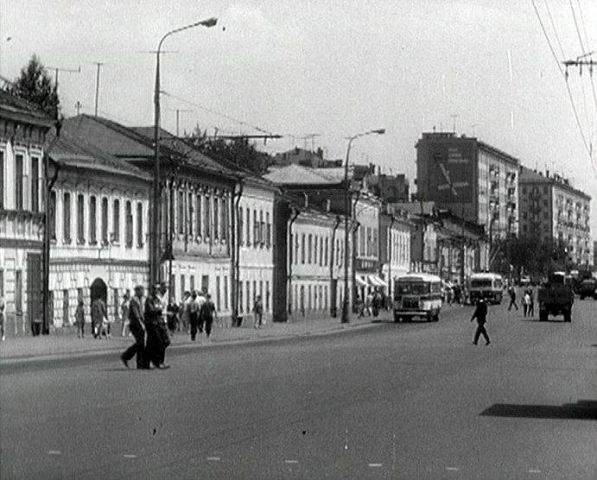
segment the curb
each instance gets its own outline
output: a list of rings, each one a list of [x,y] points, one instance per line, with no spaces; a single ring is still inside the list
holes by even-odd
[[[375,323],[371,322],[367,323],[353,324],[341,324],[335,327],[319,331],[276,335],[275,334],[252,338],[248,337],[238,339],[218,341],[207,343],[196,343],[188,342],[169,346],[168,349],[173,350],[190,350],[207,348],[211,348],[260,343],[268,343],[299,338],[316,337],[344,333],[373,327],[385,323],[382,321]],[[21,355],[0,359],[0,367],[5,366],[33,363],[37,362],[99,357],[108,355],[123,351],[123,345],[120,345],[99,350],[91,350],[68,353],[64,352],[54,354],[34,355],[35,356]]]

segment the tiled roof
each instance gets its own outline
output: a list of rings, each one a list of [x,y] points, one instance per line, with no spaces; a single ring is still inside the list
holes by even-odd
[[[31,123],[50,127],[53,123],[53,120],[47,115],[36,105],[9,93],[4,90],[0,89],[0,116],[9,116],[18,118],[24,121],[28,121]]]
[[[341,178],[336,178],[335,172],[327,172],[327,170],[338,170],[336,169],[315,169],[294,164],[282,167],[272,168],[270,172],[263,177],[279,185],[336,185],[343,180],[343,174]]]

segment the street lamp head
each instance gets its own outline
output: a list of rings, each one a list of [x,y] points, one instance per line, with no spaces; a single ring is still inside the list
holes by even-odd
[[[198,23],[201,25],[208,28],[212,27],[216,25],[218,20],[216,17],[212,17]]]
[[[385,128],[381,128],[381,129],[372,130],[371,134],[372,133],[376,133],[375,134],[381,135],[385,134],[386,131]]]

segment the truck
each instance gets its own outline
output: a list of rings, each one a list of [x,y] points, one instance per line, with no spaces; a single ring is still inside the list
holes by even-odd
[[[539,314],[539,320],[543,322],[548,320],[548,315],[563,315],[564,322],[571,322],[572,306],[574,302],[574,293],[569,280],[562,272],[557,272],[548,276],[547,282],[540,287],[538,292]]]

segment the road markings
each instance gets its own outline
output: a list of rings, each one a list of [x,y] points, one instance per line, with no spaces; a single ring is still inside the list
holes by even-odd
[[[287,464],[297,464],[300,462],[297,460],[285,460],[284,462]]]
[[[124,454],[123,457],[126,458],[132,459],[133,458],[137,458],[137,456],[133,454]]]
[[[537,469],[529,469],[528,471],[529,473],[533,473],[536,474],[541,473],[541,471]]]
[[[61,455],[61,452],[57,450],[49,450],[48,453],[50,455]]]
[[[446,467],[444,468],[448,471],[459,471],[459,468],[455,467]]]
[[[368,466],[372,468],[378,468],[382,467],[382,463],[369,463]]]
[[[211,457],[207,457],[207,461],[220,461],[220,457],[217,457],[213,456]]]

